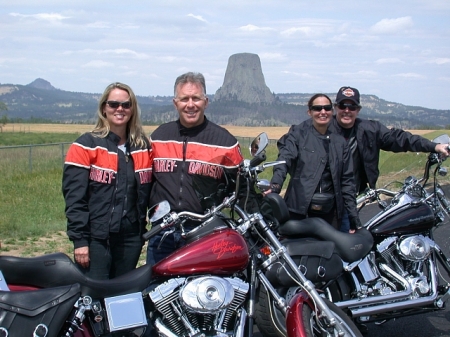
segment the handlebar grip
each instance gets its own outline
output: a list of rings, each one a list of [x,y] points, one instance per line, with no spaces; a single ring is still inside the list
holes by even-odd
[[[251,159],[250,163],[250,167],[255,167],[262,163],[266,160],[266,156],[265,153],[260,153],[260,154]]]
[[[366,200],[366,196],[362,196],[364,197],[357,198],[356,203],[358,205],[365,201]]]
[[[147,232],[142,235],[142,237],[145,241],[149,240],[149,239],[157,234],[163,230],[163,228],[160,223],[157,225],[152,225],[152,228]]]

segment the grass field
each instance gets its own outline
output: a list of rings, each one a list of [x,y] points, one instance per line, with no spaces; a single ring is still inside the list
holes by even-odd
[[[79,133],[79,134],[93,130],[94,125],[72,124],[8,124],[3,127],[3,132],[19,132],[25,133],[29,132],[36,133]],[[225,128],[230,131],[233,135],[241,137],[255,137],[263,131],[267,133],[270,139],[278,139],[289,130],[289,127],[245,127],[228,125],[224,125]],[[144,126],[145,134],[149,134],[158,126]]]
[[[29,147],[1,150],[0,173],[0,254],[31,256],[58,251],[72,255],[72,246],[65,233],[65,227],[64,202],[61,191],[62,157],[66,150],[68,145],[33,148],[33,170],[30,172],[28,160],[31,151]],[[93,125],[61,124],[7,124],[0,135],[0,145],[13,145],[47,143],[72,142],[82,133],[92,130]],[[395,154],[382,152],[380,160],[380,169],[382,173],[391,172],[384,177],[389,180],[402,180],[409,174],[420,174],[427,154]],[[288,131],[289,127],[247,127],[225,126],[235,137],[252,138],[263,131],[267,133],[270,139],[278,139]],[[413,130],[414,134],[420,134],[431,139],[445,131],[427,131]],[[273,143],[267,150],[268,161],[275,160],[277,155],[277,148]],[[148,135],[157,127],[147,125],[145,130]],[[267,170],[261,178],[271,179],[271,170]],[[244,157],[248,157],[247,145],[243,146]],[[390,159],[395,155],[395,160]]]

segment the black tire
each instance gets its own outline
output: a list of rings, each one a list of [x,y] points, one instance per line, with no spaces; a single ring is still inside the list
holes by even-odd
[[[261,334],[265,337],[285,337],[287,336],[285,324],[285,318],[281,311],[277,308],[268,293],[264,286],[260,285],[257,290],[256,297],[255,314],[255,318],[256,324]],[[286,293],[281,293],[282,289],[278,289],[279,294],[285,297]]]
[[[277,309],[266,289],[262,286],[259,286],[257,292],[257,297],[255,309],[255,317],[256,323],[261,334],[265,337],[286,337],[287,335],[285,324],[285,318],[281,311]],[[362,335],[350,317],[343,311],[334,304],[325,298],[324,300],[330,309],[335,314],[335,318],[340,322],[346,331],[345,337],[362,337]],[[314,337],[333,336],[333,335],[319,330],[314,318],[315,314],[313,310],[307,306],[304,306],[303,311],[303,321],[307,330],[307,336]],[[277,289],[283,297],[290,296],[289,292],[293,293],[296,289]]]

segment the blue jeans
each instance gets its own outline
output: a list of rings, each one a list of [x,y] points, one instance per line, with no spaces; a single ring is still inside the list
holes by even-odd
[[[347,209],[344,209],[344,210],[341,222],[340,231],[347,233],[349,232],[350,228],[350,222]]]
[[[160,261],[169,255],[176,250],[185,245],[185,240],[181,238],[181,233],[178,229],[174,232],[166,236],[162,243],[161,240],[163,236],[166,231],[163,231],[153,237],[148,241],[146,263],[152,265],[153,265]]]

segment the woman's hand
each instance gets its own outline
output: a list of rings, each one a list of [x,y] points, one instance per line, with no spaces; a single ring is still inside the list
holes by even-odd
[[[89,266],[89,247],[87,246],[83,247],[80,247],[75,249],[74,252],[74,256],[75,262],[79,264],[84,268],[88,268]]]

